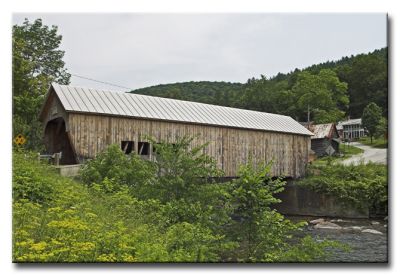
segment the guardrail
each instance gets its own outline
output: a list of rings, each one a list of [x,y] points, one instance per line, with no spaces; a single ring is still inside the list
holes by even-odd
[[[62,152],[58,152],[60,153],[48,154],[42,154],[38,153],[38,159],[39,163],[42,159],[46,159],[52,162],[55,166],[59,166],[60,162],[60,160],[62,157]]]

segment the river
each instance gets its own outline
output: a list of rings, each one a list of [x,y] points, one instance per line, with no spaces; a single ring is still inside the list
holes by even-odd
[[[309,224],[306,228],[304,233],[311,235],[315,239],[326,239],[338,241],[346,244],[350,247],[350,251],[332,250],[332,256],[326,261],[331,262],[354,262],[358,263],[365,262],[379,262],[384,263],[388,261],[388,237],[387,222],[382,219],[350,219],[326,218],[325,220],[336,224],[342,227],[342,229],[318,229],[314,228],[314,225]],[[294,217],[292,216],[287,218],[293,221],[297,221],[304,220],[308,222],[317,218],[315,217]],[[383,233],[382,235],[360,232],[365,229],[372,229]],[[353,226],[362,228],[355,230]]]

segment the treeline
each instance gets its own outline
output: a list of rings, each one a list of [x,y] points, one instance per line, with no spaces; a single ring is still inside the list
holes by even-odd
[[[221,105],[289,115],[300,121],[306,121],[310,113],[310,119],[319,122],[326,122],[337,121],[348,116],[355,118],[361,117],[364,109],[369,103],[374,102],[381,108],[386,118],[388,114],[388,56],[387,48],[383,48],[370,53],[346,57],[336,61],[331,61],[311,66],[301,70],[297,69],[287,74],[280,73],[273,77],[268,78],[263,75],[259,78],[250,78],[246,84],[222,82],[206,82],[208,81],[177,83],[153,86],[132,91],[134,93],[172,98]]]
[[[225,106],[236,106],[236,98],[240,95],[244,85],[240,83],[221,82],[199,81],[197,82],[192,81],[180,83],[164,84],[133,90],[132,93],[178,99],[211,104],[217,104]]]

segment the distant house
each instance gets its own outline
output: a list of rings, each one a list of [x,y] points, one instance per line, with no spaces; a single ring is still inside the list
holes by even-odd
[[[311,137],[311,148],[315,153],[319,157],[325,156],[332,155],[339,153],[339,134],[336,127],[334,123],[330,123],[328,124],[323,124],[311,125],[308,127],[310,131],[314,133],[314,136]]]
[[[350,119],[346,121],[343,121],[339,122],[337,127],[340,137],[341,138],[347,140],[352,140],[360,138],[365,136],[367,134],[362,126],[362,120],[363,119],[360,118],[356,119]]]

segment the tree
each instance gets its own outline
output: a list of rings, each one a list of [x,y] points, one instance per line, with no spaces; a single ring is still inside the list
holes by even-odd
[[[329,69],[323,69],[317,74],[311,74],[310,72],[306,71],[299,73],[297,80],[292,89],[293,92],[296,99],[296,104],[299,115],[307,114],[307,121],[313,120],[318,123],[336,122],[343,118],[345,113],[344,110],[348,107],[349,101],[347,93],[347,84],[340,81],[335,72]]]
[[[198,146],[190,146],[194,138],[185,136],[177,139],[173,144],[165,141],[157,142],[151,138],[148,139],[153,145],[155,151],[156,159],[155,165],[158,177],[158,181],[151,193],[153,194],[160,193],[159,199],[164,202],[174,199],[178,200],[184,198],[193,198],[199,190],[198,187],[210,183],[210,179],[222,176],[222,171],[217,168],[215,160],[206,154],[204,151],[209,144],[205,144]]]
[[[335,242],[324,241],[317,243],[309,237],[300,237],[296,234],[305,224],[304,222],[294,223],[287,219],[273,208],[275,204],[282,202],[274,196],[284,190],[285,182],[279,178],[273,179],[269,174],[272,163],[265,165],[260,165],[254,168],[251,160],[245,165],[241,166],[239,173],[239,178],[231,182],[231,199],[233,207],[233,220],[227,232],[229,237],[240,244],[240,248],[235,250],[236,254],[234,258],[238,261],[253,262],[277,262],[300,261],[314,261],[320,259],[327,255],[325,249],[328,247],[337,247],[340,249]]]
[[[350,99],[350,105],[349,114],[353,117],[361,117],[363,110],[370,102],[375,102],[378,106],[382,108],[383,113],[387,118],[388,106],[388,75],[387,52],[387,48],[368,54],[364,54],[354,57],[349,66],[339,67],[338,72],[339,75],[342,80],[348,83],[348,88]]]
[[[384,136],[386,140],[387,138],[387,131],[388,123],[386,118],[384,117],[382,117],[378,125],[377,130],[375,134],[375,137],[378,138],[382,136]]]
[[[373,136],[375,136],[377,132],[380,128],[380,126],[382,119],[382,111],[380,107],[376,104],[372,102],[365,107],[363,111],[362,120],[362,124],[368,131],[368,136],[370,136],[371,142],[372,143]]]
[[[272,243],[277,243],[281,236],[276,228],[282,226],[291,230],[295,228],[289,223],[282,222],[283,217],[270,208],[271,204],[277,203],[281,201],[274,197],[274,194],[283,191],[284,182],[279,179],[274,180],[268,176],[272,163],[266,166],[260,166],[255,169],[252,166],[252,160],[247,164],[240,167],[238,179],[232,182],[232,202],[235,207],[234,211],[234,215],[238,221],[233,227],[233,234],[237,235],[237,241],[241,243],[245,249],[243,257],[245,262],[254,261],[258,261],[263,258],[265,253],[276,250]]]
[[[44,97],[52,81],[62,84],[69,84],[70,74],[66,71],[63,59],[64,53],[59,47],[63,36],[57,34],[57,27],[53,26],[50,28],[42,24],[42,19],[37,19],[31,24],[26,18],[22,25],[13,25],[13,50],[12,54],[13,60],[12,68],[13,74],[13,130],[14,134],[19,133],[26,135],[28,138],[28,147],[31,149],[40,149],[42,144],[42,127],[37,119],[40,108],[44,101]]]
[[[269,78],[263,75],[259,78],[250,78],[246,84],[222,82],[206,82],[208,81],[177,83],[154,86],[131,91],[135,93],[180,99],[213,104],[287,115],[299,120],[307,120],[307,106],[303,106],[306,99],[315,100],[315,95],[308,98],[303,98],[302,102],[298,102],[298,89],[308,92],[307,81],[304,81],[304,75],[316,76],[315,81],[323,77],[322,82],[326,84],[315,86],[321,89],[326,85],[330,92],[328,94],[337,103],[335,109],[326,109],[319,106],[313,109],[310,105],[310,118],[320,123],[341,120],[346,112],[353,117],[361,117],[363,109],[370,102],[374,102],[382,108],[384,117],[388,116],[388,108],[387,104],[388,94],[387,67],[388,54],[387,47],[369,53],[346,57],[336,61],[330,61],[313,65],[302,70],[296,69],[286,74],[279,73],[274,77]],[[345,83],[347,83],[347,92],[343,89]],[[176,89],[180,91],[175,93],[168,91]]]

